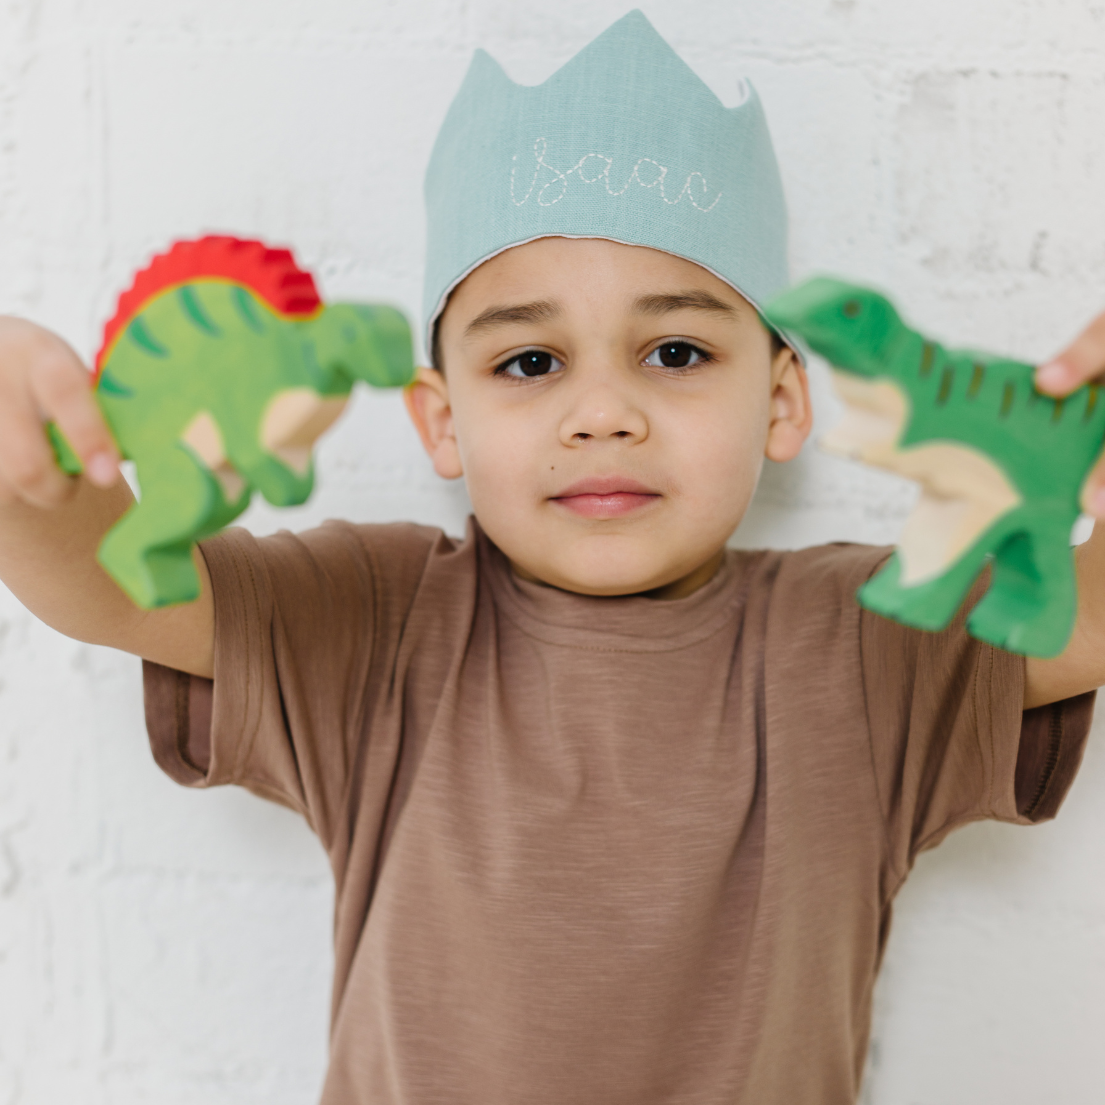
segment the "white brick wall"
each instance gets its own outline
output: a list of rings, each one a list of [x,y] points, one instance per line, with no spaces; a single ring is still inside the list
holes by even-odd
[[[624,0],[405,0],[0,0],[0,311],[20,312],[58,329],[88,356],[114,297],[139,263],[173,237],[219,228],[293,243],[331,296],[389,297],[417,311],[422,247],[421,174],[438,124],[476,44],[487,46],[519,81],[539,81],[627,8]],[[142,725],[137,662],[53,635],[0,590],[0,1105],[304,1105],[315,1098],[325,1060],[331,890],[324,856],[297,817],[238,792],[195,794],[171,785],[151,763]],[[1105,2],[1097,0],[691,0],[676,6],[645,2],[644,10],[722,96],[732,102],[739,75],[751,75],[768,109],[792,207],[795,272],[828,268],[891,286],[916,322],[951,339],[1039,357],[1055,349],[1105,303]],[[1060,821],[1036,831],[976,825],[924,858],[902,895],[883,980],[864,1100],[877,1105],[1099,1105],[1105,1093],[1105,755],[1098,736]],[[260,532],[338,515],[360,520],[417,519],[458,531],[467,510],[463,490],[435,479],[394,396],[365,395],[322,447],[320,489],[309,506],[280,515],[259,507],[248,520]],[[739,542],[799,545],[829,539],[892,540],[911,500],[908,487],[809,451],[791,466],[769,470]],[[822,426],[836,414],[819,367],[814,384]]]

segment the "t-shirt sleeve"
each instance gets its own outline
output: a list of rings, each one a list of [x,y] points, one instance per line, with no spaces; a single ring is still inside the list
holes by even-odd
[[[417,526],[359,526],[331,522],[297,536],[286,532],[260,539],[234,528],[200,546],[211,576],[215,611],[214,681],[145,662],[144,671],[147,727],[155,760],[176,781],[196,788],[232,783],[301,812],[325,843],[332,838],[354,766],[368,756],[388,757],[388,749],[363,749],[367,722],[380,695],[388,694],[387,673],[400,641],[405,617],[438,532]]]
[[[1025,658],[983,644],[967,634],[964,620],[987,584],[982,579],[948,628],[938,633],[914,630],[862,609],[859,620],[861,660],[873,762],[894,866],[903,876],[918,852],[937,844],[955,827],[982,818],[1030,825],[1054,817],[1076,774],[1089,730],[1095,695],[1090,693],[1027,711],[1023,710]],[[881,566],[886,553],[871,558],[857,585]]]

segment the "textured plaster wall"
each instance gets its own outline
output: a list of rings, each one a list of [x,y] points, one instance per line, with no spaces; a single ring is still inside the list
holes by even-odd
[[[293,243],[331,296],[388,297],[417,310],[423,235],[419,181],[435,131],[475,44],[487,46],[519,81],[539,81],[627,8],[624,0],[310,0],[0,0],[0,311],[20,312],[61,331],[87,357],[115,295],[138,264],[173,237],[219,228]],[[238,792],[196,794],[174,787],[154,768],[144,739],[137,661],[55,636],[0,590],[0,1105],[304,1105],[315,1098],[325,1062],[331,889],[322,851],[297,817]],[[1055,349],[1105,303],[1105,1],[1083,0],[693,0],[677,5],[644,2],[646,13],[729,103],[743,74],[753,78],[769,111],[791,206],[795,273],[827,267],[892,286],[917,322],[951,339],[1039,357]],[[1036,831],[975,825],[924,858],[902,894],[879,996],[864,1100],[876,1105],[1099,1104],[1105,1097],[1105,734],[1099,733],[1060,821]],[[248,521],[259,532],[338,515],[360,520],[416,519],[459,531],[467,510],[463,489],[437,481],[395,396],[363,395],[321,449],[319,491],[309,507],[283,515],[257,508]],[[795,546],[833,539],[891,541],[911,503],[909,488],[810,451],[788,468],[769,470],[738,542]],[[821,426],[837,412],[818,364],[814,384]]]

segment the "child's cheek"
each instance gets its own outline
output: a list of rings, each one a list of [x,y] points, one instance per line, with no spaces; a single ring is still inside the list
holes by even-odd
[[[743,511],[760,475],[767,434],[767,404],[739,394],[720,394],[715,402],[695,410],[677,432],[682,446],[682,481],[687,489],[694,488],[694,493],[706,509],[730,511],[737,508]]]
[[[539,435],[526,421],[509,412],[493,415],[485,411],[482,417],[458,425],[458,441],[464,466],[467,488],[475,511],[482,523],[493,518],[507,522],[532,508],[539,496],[536,478],[538,463]]]

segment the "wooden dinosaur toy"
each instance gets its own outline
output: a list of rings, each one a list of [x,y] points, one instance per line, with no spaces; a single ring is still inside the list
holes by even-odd
[[[403,315],[392,307],[362,304],[322,305],[311,275],[299,269],[289,251],[235,238],[211,236],[178,243],[140,272],[108,324],[95,365],[95,396],[123,457],[134,461],[142,496],[104,538],[97,559],[136,604],[147,609],[191,601],[199,596],[199,580],[191,557],[194,543],[224,527],[247,508],[255,488],[274,506],[304,503],[313,489],[312,445],[340,414],[357,379],[378,387],[405,386],[414,374],[410,329]],[[61,466],[70,473],[80,472],[80,463],[55,426],[47,427]]]
[[[822,447],[919,481],[922,494],[888,563],[857,594],[865,607],[913,627],[935,631],[948,625],[984,566],[992,565],[990,588],[969,613],[967,627],[972,636],[1006,650],[1044,658],[1060,654],[1072,633],[1078,599],[1070,538],[1083,484],[1105,441],[1105,405],[1093,383],[1058,401],[1035,390],[1033,365],[970,351],[948,350],[904,325],[891,302],[874,291],[821,276],[779,295],[763,311],[770,325],[797,335],[833,366],[834,385],[846,406],[845,418],[822,440]]]

